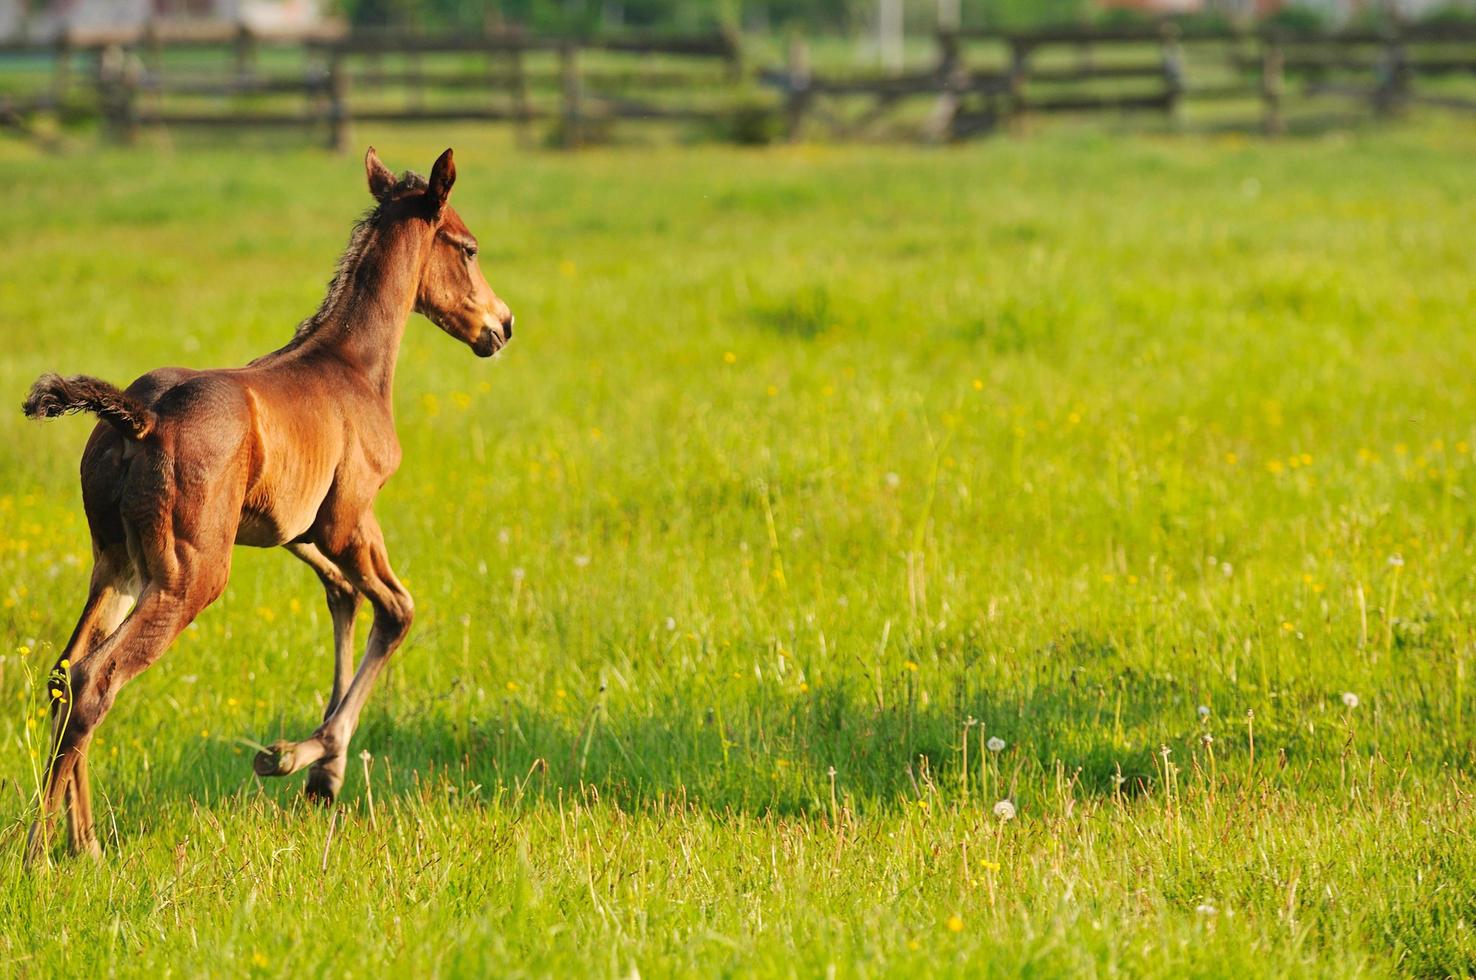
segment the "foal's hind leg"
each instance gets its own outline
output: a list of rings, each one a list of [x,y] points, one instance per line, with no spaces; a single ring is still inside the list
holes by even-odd
[[[53,677],[65,677],[69,667],[99,647],[122,623],[135,599],[137,587],[137,574],[121,543],[112,547],[95,546],[95,560],[87,599],[75,629],[53,668]],[[100,853],[97,842],[91,833],[91,802],[83,770],[80,780],[69,778],[63,787],[67,802],[70,848],[74,854],[87,853],[95,856]],[[59,735],[69,709],[67,685],[49,684],[54,735]],[[52,821],[48,818],[32,827],[32,837],[38,838],[36,846],[44,848],[49,841]]]
[[[233,526],[218,518],[218,511],[239,504],[236,500],[215,501],[217,512],[214,516],[198,505],[200,494],[195,492],[193,509],[176,508],[155,518],[136,535],[140,545],[134,556],[146,581],[135,606],[106,640],[75,660],[67,668],[71,696],[63,714],[59,713],[39,817],[32,829],[26,855],[28,862],[40,858],[46,850],[46,828],[65,797],[70,794],[73,835],[89,850],[94,839],[85,759],[94,731],[112,706],[121,687],[156,661],[197,614],[222,593],[229,574]],[[177,525],[193,532],[187,538],[174,535]],[[217,516],[205,528],[202,517]]]
[[[112,705],[121,686],[157,660],[178,634],[219,591],[194,589],[184,591],[162,588],[152,583],[145,588],[133,610],[111,636],[68,668],[71,696],[63,714],[59,714],[39,818],[33,826],[27,848],[27,861],[34,861],[44,853],[47,845],[45,829],[66,795],[72,802],[70,825],[74,836],[89,853],[95,849],[85,758],[94,731]]]
[[[311,738],[299,743],[280,742],[257,755],[254,769],[261,776],[287,775],[312,764],[306,791],[310,797],[330,804],[338,795],[345,773],[348,745],[357,726],[359,715],[382,668],[403,640],[413,619],[413,602],[390,568],[380,528],[372,514],[366,514],[355,534],[341,552],[331,556],[334,563],[374,607],[374,622],[360,666],[338,705]]]
[[[334,632],[334,670],[332,691],[324,713],[325,720],[332,715],[343,697],[353,670],[354,624],[363,596],[344,575],[316,546],[309,543],[288,544],[287,550],[311,567],[317,574],[324,587]]]

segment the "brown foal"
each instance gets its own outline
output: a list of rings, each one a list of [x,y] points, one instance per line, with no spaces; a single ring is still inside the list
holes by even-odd
[[[94,378],[42,376],[23,405],[27,416],[44,418],[85,409],[101,417],[82,455],[81,482],[95,562],[84,610],[53,674],[53,747],[39,817],[30,830],[27,858],[45,855],[55,814],[65,799],[72,852],[97,855],[86,758],[92,735],[124,684],[155,662],[182,630],[226,588],[234,544],[285,548],[313,568],[325,587],[334,630],[335,670],[324,722],[306,741],[278,743],[257,755],[253,768],[261,776],[282,776],[309,766],[308,797],[330,804],[342,787],[349,743],[375,680],[410,628],[414,604],[392,571],[372,503],[401,460],[391,408],[394,370],[408,316],[417,311],[486,358],[511,339],[514,318],[478,269],[475,239],[447,200],[456,176],[451,149],[436,161],[428,180],[410,172],[395,178],[370,147],[364,164],[375,207],[356,227],[324,301],[286,346],[241,368],[203,371],[167,367],[145,375],[123,391]],[[373,624],[362,661],[353,672],[354,618],[364,598],[373,606]]]

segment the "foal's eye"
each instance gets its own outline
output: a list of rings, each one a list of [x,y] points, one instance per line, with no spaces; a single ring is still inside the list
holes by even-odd
[[[475,260],[478,252],[477,246],[463,246],[463,250],[465,255],[468,260]]]

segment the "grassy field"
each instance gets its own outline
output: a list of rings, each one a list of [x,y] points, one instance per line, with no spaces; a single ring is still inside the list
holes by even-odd
[[[332,815],[301,804],[301,779],[263,784],[249,770],[255,745],[313,730],[331,679],[329,619],[313,575],[285,553],[238,550],[231,587],[159,664],[124,691],[92,751],[105,859],[23,872],[20,844],[36,787],[43,677],[78,613],[90,560],[75,471],[89,422],[26,423],[14,407],[41,370],[88,371],[123,383],[158,364],[234,365],[280,344],[316,305],[353,217],[368,203],[359,162],[305,151],[143,150],[48,159],[0,146],[11,184],[0,232],[0,387],[13,409],[0,414],[0,958],[10,975],[896,975],[1462,975],[1476,970],[1476,827],[1471,778],[1476,562],[1476,278],[1476,132],[1432,126],[1287,143],[1060,134],[953,149],[674,149],[528,155],[473,131],[364,133],[392,166],[425,169],[446,143],[457,146],[459,210],[481,238],[484,269],[518,314],[517,342],[489,365],[417,318],[410,326],[396,384],[404,464],[376,508],[420,615],[365,715],[345,796]]]

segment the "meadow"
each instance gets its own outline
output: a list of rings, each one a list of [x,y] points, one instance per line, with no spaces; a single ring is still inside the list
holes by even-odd
[[[360,131],[392,167],[425,170],[445,144],[457,148],[456,206],[481,240],[483,269],[518,314],[517,340],[491,364],[415,318],[396,377],[403,464],[376,506],[397,570],[417,600],[417,623],[367,708],[341,804],[328,813],[301,802],[301,778],[264,783],[250,773],[255,746],[313,730],[331,679],[329,618],[316,579],[286,553],[237,550],[231,586],[156,666],[122,692],[91,753],[104,859],[21,868],[45,730],[43,680],[79,611],[90,561],[75,467],[91,421],[25,422],[17,405],[40,371],[89,372],[122,383],[160,364],[235,365],[282,344],[316,304],[366,195],[359,160],[304,150],[160,144],[49,157],[0,143],[10,187],[0,231],[0,393],[0,745],[0,962],[11,976],[737,975],[1444,976],[1476,972],[1476,866],[1472,666],[1476,591],[1475,130],[1430,122],[1287,142],[1061,131],[952,149],[629,147],[567,155],[521,151],[476,129]]]

